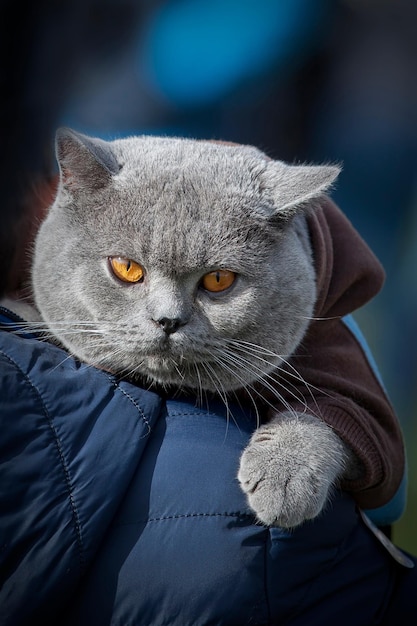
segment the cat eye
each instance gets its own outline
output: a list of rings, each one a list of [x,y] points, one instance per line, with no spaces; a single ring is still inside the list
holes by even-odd
[[[220,269],[208,273],[203,277],[202,282],[202,287],[206,290],[210,292],[220,292],[224,291],[230,287],[234,282],[236,278],[236,274],[229,270],[224,270]]]
[[[144,275],[144,269],[140,264],[130,259],[119,257],[109,257],[109,264],[114,275],[120,280],[127,283],[138,283],[143,281]]]

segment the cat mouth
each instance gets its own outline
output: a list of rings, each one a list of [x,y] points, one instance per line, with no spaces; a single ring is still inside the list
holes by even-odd
[[[180,370],[180,369],[188,366],[189,362],[182,354],[175,353],[171,350],[167,349],[159,352],[151,352],[143,357],[143,363],[146,368],[155,372],[162,371],[164,372],[169,371]]]
[[[166,385],[182,385],[187,376],[187,371],[189,371],[189,364],[182,360],[181,364],[177,358],[175,359],[171,357],[158,355],[159,356],[147,356],[142,362],[140,369],[144,375],[148,377],[156,383]]]
[[[176,351],[168,346],[165,349],[151,352],[142,356],[140,369],[155,380],[166,383],[175,384],[181,384],[190,377],[194,378],[196,370],[203,363],[207,363],[209,359],[202,351],[195,354],[188,352],[186,357],[183,352]]]
[[[141,352],[144,360],[158,364],[171,363],[171,368],[174,363],[178,366],[189,364],[197,363],[203,360],[207,360],[207,356],[203,347],[199,346],[198,348],[182,338],[178,337],[167,336],[160,338],[157,342],[153,342],[146,346],[142,346]]]

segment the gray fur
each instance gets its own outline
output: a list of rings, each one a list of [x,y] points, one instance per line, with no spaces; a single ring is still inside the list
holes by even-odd
[[[36,305],[50,332],[74,355],[93,365],[163,386],[185,387],[201,397],[205,390],[216,392],[224,399],[229,391],[251,386],[283,365],[301,342],[313,312],[316,294],[315,276],[304,216],[312,201],[324,193],[340,172],[331,166],[292,166],[269,160],[256,149],[182,139],[147,137],[128,138],[108,143],[88,138],[68,130],[57,135],[57,154],[62,176],[56,199],[39,232],[34,253],[33,288]],[[292,527],[319,513],[343,470],[346,448],[330,428],[311,414],[288,414],[276,417],[257,430],[242,457],[238,478],[261,522]],[[114,278],[107,260],[111,255],[136,260],[146,269],[143,282],[131,286]],[[210,294],[200,286],[204,274],[217,269],[230,269],[238,275],[234,285],[222,293]],[[165,332],[160,320],[175,320],[175,331]]]

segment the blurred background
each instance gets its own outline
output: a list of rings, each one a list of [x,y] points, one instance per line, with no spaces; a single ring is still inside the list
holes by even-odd
[[[36,212],[44,200],[41,183],[54,173],[53,139],[56,126],[64,125],[108,139],[131,134],[159,134],[221,139],[256,145],[275,158],[296,162],[342,162],[344,170],[332,195],[383,263],[388,277],[382,294],[355,315],[370,345],[404,429],[410,470],[408,510],[394,528],[394,540],[417,555],[417,120],[417,3],[413,0],[165,0],[40,0],[23,9],[17,2],[2,0],[0,26],[2,107],[1,126],[2,148],[1,187],[3,193],[0,252],[2,266],[1,291],[17,289],[22,272],[22,254]],[[35,188],[38,205],[32,201]]]

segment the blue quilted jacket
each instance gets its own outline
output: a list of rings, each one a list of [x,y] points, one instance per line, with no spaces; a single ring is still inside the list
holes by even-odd
[[[236,480],[238,458],[256,424],[253,418],[236,407],[228,420],[222,405],[201,411],[189,399],[167,400],[71,358],[61,349],[34,336],[13,333],[13,317],[3,312],[4,329],[0,333],[1,380],[0,385],[1,427],[0,450],[0,623],[4,626],[34,625],[117,626],[286,624],[293,625],[373,624],[388,606],[399,567],[365,526],[349,495],[338,493],[326,513],[292,532],[277,528],[269,529],[256,523]]]

